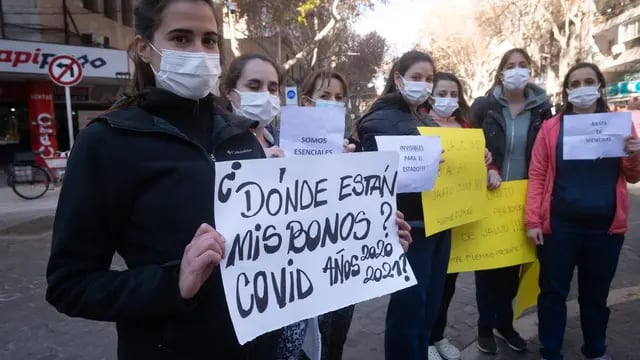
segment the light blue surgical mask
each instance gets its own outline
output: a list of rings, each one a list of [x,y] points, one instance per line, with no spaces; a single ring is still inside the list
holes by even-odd
[[[317,99],[315,101],[317,107],[345,107],[345,103],[343,102],[331,100]]]
[[[333,107],[340,108],[345,107],[345,103],[344,102],[331,100],[317,99],[307,98],[314,103],[315,103],[316,107]]]

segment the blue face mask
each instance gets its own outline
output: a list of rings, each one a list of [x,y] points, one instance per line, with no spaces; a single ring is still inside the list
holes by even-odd
[[[345,103],[337,101],[320,99],[312,99],[312,100],[316,105],[316,107],[339,107],[337,108],[345,107]]]

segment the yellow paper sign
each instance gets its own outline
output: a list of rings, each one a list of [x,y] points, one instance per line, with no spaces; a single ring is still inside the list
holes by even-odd
[[[441,158],[445,161],[440,166],[440,170],[433,190],[422,193],[422,200],[426,235],[428,236],[454,227],[481,219],[486,216],[486,184],[487,172],[484,160],[485,146],[484,133],[479,129],[461,129],[429,127],[419,127],[420,134],[426,136],[440,136],[444,152]]]
[[[514,321],[520,317],[525,310],[537,305],[537,299],[540,292],[539,285],[539,277],[540,265],[538,261],[537,261],[523,265],[520,278],[519,288],[514,303]]]
[[[499,268],[536,261],[535,249],[527,240],[524,225],[524,206],[526,198],[527,184],[526,180],[513,181],[503,182],[498,190],[486,192],[487,203],[484,210],[488,217],[476,222],[460,226],[453,229],[451,254],[448,271],[452,273]]]

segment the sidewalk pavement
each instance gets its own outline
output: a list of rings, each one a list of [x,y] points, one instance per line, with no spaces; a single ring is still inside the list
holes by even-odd
[[[39,234],[50,229],[42,219],[52,219],[60,189],[47,193],[43,198],[36,200],[22,200],[6,187],[0,189],[0,320],[0,357],[14,360],[71,358],[115,360],[116,338],[114,324],[69,318],[60,314],[44,302],[45,281],[43,274],[49,252],[50,234]],[[617,274],[613,282],[610,299],[612,312],[608,332],[609,353],[614,360],[640,359],[640,333],[636,324],[640,317],[640,187],[630,187],[630,202],[631,206],[630,229],[621,255]],[[529,310],[516,326],[529,341],[530,349],[526,354],[516,354],[503,346],[499,356],[489,356],[478,354],[475,347],[477,315],[473,274],[464,272],[458,279],[455,293],[449,312],[449,320],[445,336],[464,351],[464,360],[539,359],[536,335],[536,312]],[[384,326],[388,296],[357,304],[354,318],[345,348],[344,360],[384,360]],[[582,342],[579,321],[576,310],[575,284],[569,300],[569,317],[565,340],[565,360],[581,360],[579,350]],[[6,236],[1,229],[9,229],[13,235]],[[28,235],[28,230],[39,236],[13,236]]]
[[[32,235],[50,231],[57,204],[60,189],[59,187],[49,191],[41,198],[33,200],[26,200],[19,197],[8,187],[0,187],[0,235]]]

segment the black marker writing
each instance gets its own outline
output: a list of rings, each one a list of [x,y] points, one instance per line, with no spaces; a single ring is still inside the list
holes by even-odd
[[[385,174],[384,176],[376,175],[368,175],[364,176],[360,174],[354,175],[345,175],[340,178],[340,187],[338,200],[342,201],[352,196],[372,196],[376,195],[383,199],[386,196],[394,196],[396,186],[397,172],[394,172],[391,180],[388,176],[392,174]],[[389,167],[385,168],[386,173]]]
[[[281,268],[279,272],[258,271],[251,277],[244,272],[239,274],[236,280],[236,300],[238,312],[242,318],[247,318],[255,311],[262,313],[266,311],[269,307],[270,299],[278,304],[279,308],[283,307],[298,300],[302,300],[310,296],[313,292],[314,288],[312,283],[307,274],[301,269],[294,269]],[[293,260],[289,260],[288,265],[289,267],[293,265]]]
[[[328,273],[329,277],[330,286],[333,286],[337,284],[341,284],[353,277],[354,278],[360,275],[361,271],[358,262],[358,255],[353,255],[345,258],[344,249],[337,252],[335,257],[331,256],[328,257],[322,270],[324,274]]]
[[[366,240],[369,234],[371,226],[371,222],[366,216],[365,211],[361,211],[356,214],[348,213],[342,216],[337,212],[333,218],[327,217],[324,221],[314,220],[307,224],[304,224],[300,221],[292,221],[287,224],[286,229],[289,235],[289,242],[288,253],[300,254],[304,251],[315,251],[318,247],[323,248],[330,244],[335,244],[339,241],[356,240]]]

